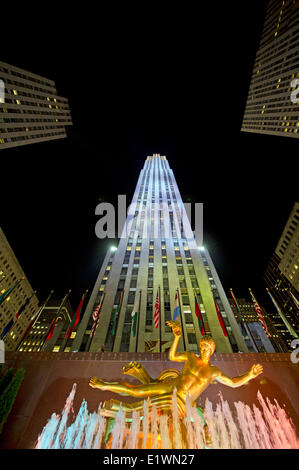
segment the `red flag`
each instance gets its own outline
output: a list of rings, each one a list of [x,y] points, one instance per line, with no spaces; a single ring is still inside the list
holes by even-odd
[[[225,324],[224,325],[223,319],[221,313],[219,309],[219,307],[215,299],[214,298],[215,306],[218,318],[224,334],[224,336],[228,336],[228,335]]]
[[[46,338],[46,341],[48,341],[53,335],[56,325],[58,321],[59,318],[60,320],[60,317],[58,317],[54,319],[53,318],[49,332]]]
[[[84,293],[78,306],[76,312],[73,317],[68,330],[66,336],[68,339],[70,337],[73,330],[75,326],[79,323],[81,311],[83,303],[86,293]]]
[[[94,311],[92,317],[93,315],[93,320],[94,320],[91,332],[91,336],[93,337],[95,331],[98,325],[99,321],[100,314],[100,310],[102,302],[103,296],[102,297],[100,302],[97,306]]]
[[[252,291],[249,289],[255,309],[257,313],[257,315],[262,325],[266,332],[268,337],[271,338],[271,335],[265,322],[265,320],[263,316],[261,308],[258,303],[254,296]]]
[[[196,294],[194,292],[195,298],[195,313],[197,317],[199,320],[199,325],[201,333],[201,335],[205,335],[206,334],[203,320],[199,304],[197,298]]]
[[[159,324],[160,308],[159,295],[159,291],[158,289],[156,300],[155,306],[155,310],[153,318],[154,322],[156,328],[158,328]]]

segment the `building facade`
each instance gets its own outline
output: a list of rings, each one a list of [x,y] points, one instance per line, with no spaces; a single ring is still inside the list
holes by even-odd
[[[39,351],[58,352],[62,350],[66,352],[71,349],[67,346],[66,335],[67,330],[73,315],[73,310],[69,300],[62,305],[62,300],[50,300],[42,310],[36,321],[35,321],[23,342],[19,344],[18,351],[31,352]],[[57,323],[52,337],[47,341],[45,341],[53,320],[59,315],[60,319]],[[76,336],[76,332],[72,332],[71,339],[72,339]]]
[[[299,0],[269,0],[259,48],[256,56],[241,129],[242,131],[291,137],[299,137],[299,55],[298,51],[299,35]]]
[[[24,278],[14,289],[11,293],[0,306],[0,331],[1,333],[11,320],[15,321],[13,326],[4,337],[5,349],[9,351],[15,351],[17,346],[28,326],[32,317],[36,312],[38,308],[38,299],[34,292],[32,287],[17,259],[2,229],[0,227],[0,293],[2,294],[22,278]],[[16,314],[17,314],[28,299],[30,299],[17,320]]]
[[[195,291],[198,299],[206,334],[211,334],[215,342],[217,352],[248,351],[208,251],[204,246],[198,247],[187,216],[174,175],[165,156],[155,154],[147,158],[138,180],[128,217],[117,250],[109,250],[105,258],[74,340],[71,345],[71,351],[100,351],[104,345],[106,351],[137,351],[144,352],[147,344],[152,341],[171,342],[173,337],[170,327],[165,324],[172,319],[177,291],[181,315],[179,319],[183,325],[183,336],[178,349],[198,351],[201,332],[199,321],[195,313]],[[92,337],[93,311],[101,304],[98,328]],[[132,314],[134,306],[138,311],[137,331],[134,336]],[[158,296],[159,302],[159,327],[156,327],[153,319]],[[216,300],[226,331],[226,336],[216,311],[215,300]]]
[[[271,258],[267,267],[264,278],[268,287],[270,292],[278,304],[288,322],[299,336],[299,310],[291,294],[299,301],[299,205],[297,201],[293,207],[281,237]],[[272,321],[276,328],[279,332],[281,339],[285,346],[285,350],[289,350],[293,337],[279,313],[276,310],[272,315]]]
[[[57,95],[56,87],[54,81],[48,79],[0,61],[0,80],[4,87],[4,95],[0,101],[0,149],[63,138],[66,137],[66,126],[72,125],[72,121],[68,101],[67,99]]]

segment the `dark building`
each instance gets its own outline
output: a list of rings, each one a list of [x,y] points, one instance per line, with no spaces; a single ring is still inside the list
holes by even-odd
[[[69,325],[73,315],[73,310],[69,301],[65,302],[60,309],[62,302],[61,300],[50,300],[43,309],[38,318],[34,323],[23,342],[19,346],[18,351],[30,352],[39,351],[50,351],[57,352],[65,350],[65,351],[69,350],[68,348],[64,349],[66,346],[66,334],[68,326]],[[47,342],[45,339],[49,331],[52,322],[58,315],[62,318],[57,323],[52,337]],[[73,332],[71,338],[76,337],[76,332]]]
[[[299,137],[299,117],[298,113],[299,89],[299,55],[298,51],[299,37],[299,0],[269,0],[259,48],[256,55],[242,126],[241,131],[295,137]]]
[[[72,121],[68,101],[66,98],[57,95],[56,87],[54,81],[48,79],[0,61],[0,149],[1,149],[57,139],[66,137],[66,126],[72,125]]]
[[[245,339],[249,352],[281,352],[281,349],[276,344],[276,338],[277,332],[264,307],[260,306],[266,324],[271,335],[271,340],[268,336],[259,319],[253,303],[243,298],[238,298],[237,301],[240,311],[242,319],[245,325],[248,336]],[[233,300],[229,300],[232,310],[235,311]]]
[[[299,283],[299,203],[295,203],[278,244],[269,262],[264,278],[271,294],[274,298],[291,328],[288,327],[280,314],[274,308],[274,313],[271,314],[271,319],[279,334],[284,344],[285,350],[289,350],[291,343],[295,336],[289,332],[293,328],[299,337],[299,311],[295,301],[291,294],[297,299],[299,299],[298,287]]]

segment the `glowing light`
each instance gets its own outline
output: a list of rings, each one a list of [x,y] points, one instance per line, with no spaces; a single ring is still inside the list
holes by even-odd
[[[117,247],[113,246],[109,249],[111,249],[111,251],[116,251],[117,249]]]

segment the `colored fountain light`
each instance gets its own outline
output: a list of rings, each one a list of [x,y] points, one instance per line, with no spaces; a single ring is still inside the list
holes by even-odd
[[[35,449],[102,449],[106,448],[117,449],[269,449],[299,449],[299,441],[293,423],[275,399],[273,403],[258,392],[257,397],[259,406],[249,406],[240,401],[234,403],[233,411],[220,394],[218,402],[213,405],[207,398],[205,404],[204,418],[208,426],[212,442],[207,444],[203,421],[188,396],[186,402],[186,414],[183,419],[179,417],[177,402],[176,391],[174,391],[172,401],[172,412],[167,414],[160,414],[157,410],[155,405],[151,406],[150,399],[145,400],[141,417],[140,412],[134,410],[131,419],[127,419],[121,407],[114,419],[104,418],[101,414],[101,404],[96,412],[90,413],[87,407],[87,402],[83,399],[78,414],[74,415],[73,406],[76,389],[75,383],[60,415],[53,413],[37,439]]]

